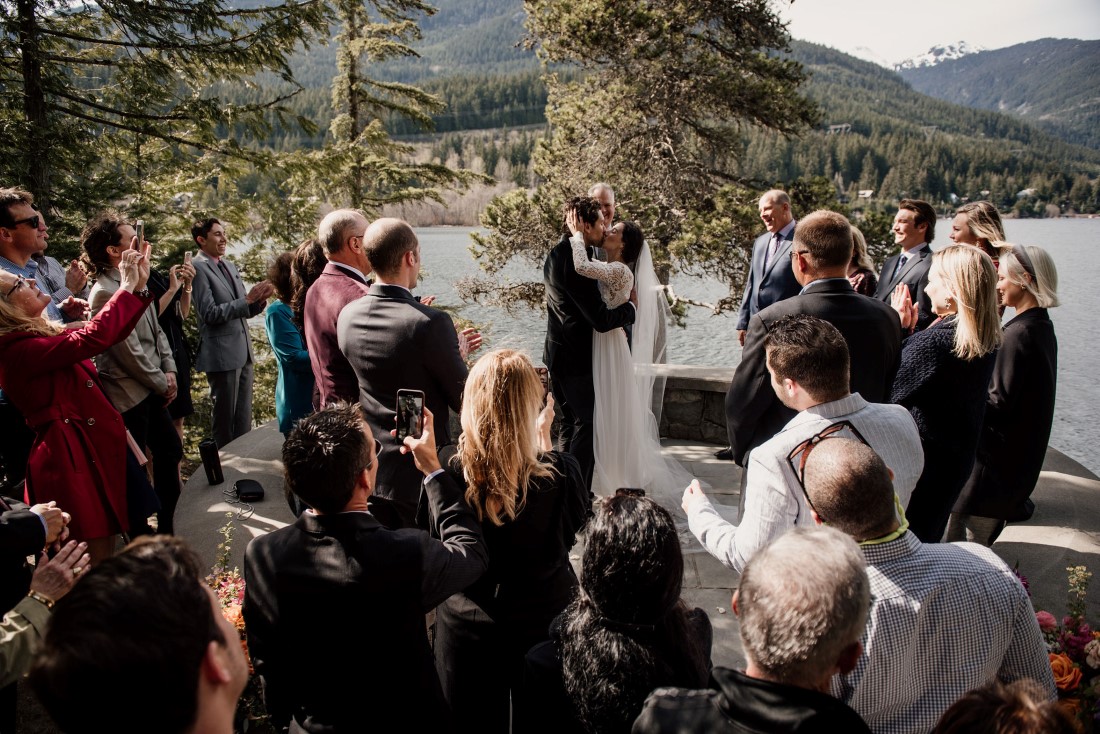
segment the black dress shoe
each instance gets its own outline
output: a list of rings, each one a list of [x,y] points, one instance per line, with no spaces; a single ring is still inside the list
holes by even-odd
[[[722,460],[732,461],[733,459],[732,446],[728,446],[715,452],[714,455],[717,459]]]

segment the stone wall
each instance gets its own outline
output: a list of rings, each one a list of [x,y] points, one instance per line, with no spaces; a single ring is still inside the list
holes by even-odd
[[[721,445],[728,444],[724,400],[734,373],[734,368],[723,368],[677,365],[662,365],[656,368],[666,380],[660,430],[661,437],[705,442]]]

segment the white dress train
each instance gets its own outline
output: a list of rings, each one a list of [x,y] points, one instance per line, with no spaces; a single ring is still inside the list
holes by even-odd
[[[654,272],[648,246],[644,245],[637,264],[638,304],[633,333],[633,352],[623,329],[593,333],[594,435],[595,465],[592,486],[594,494],[608,496],[621,487],[641,488],[677,516],[683,491],[694,477],[678,462],[663,455],[654,407],[659,414],[663,391],[663,379],[658,383],[653,365],[663,361],[667,305]],[[626,303],[635,284],[635,275],[627,265],[619,262],[605,263],[588,259],[583,241],[578,237],[571,240],[575,268],[579,274],[597,280],[601,295],[609,309]]]

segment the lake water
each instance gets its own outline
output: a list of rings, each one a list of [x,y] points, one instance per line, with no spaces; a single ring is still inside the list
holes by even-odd
[[[1100,297],[1092,287],[1100,282],[1100,260],[1092,258],[1100,238],[1100,219],[1051,219],[1006,221],[1006,235],[1011,242],[1042,246],[1052,254],[1060,273],[1059,295],[1063,305],[1050,311],[1059,337],[1059,382],[1051,444],[1100,475],[1100,424],[1097,414],[1100,390],[1093,378],[1096,347],[1088,335],[1095,308],[1100,307]],[[526,350],[537,362],[541,359],[546,320],[544,311],[522,308],[511,315],[498,308],[462,303],[452,285],[460,278],[481,273],[468,251],[470,228],[418,228],[426,274],[418,293],[438,295],[438,304],[457,307],[460,315],[482,326],[486,349],[507,347]],[[714,316],[702,309],[690,309],[686,327],[670,330],[668,362],[697,365],[735,366],[740,360],[733,314]],[[723,296],[727,289],[719,282],[674,275],[672,283],[679,294],[709,302]],[[503,274],[514,281],[541,280],[541,268],[512,263]],[[950,219],[939,221],[933,247],[949,245]]]

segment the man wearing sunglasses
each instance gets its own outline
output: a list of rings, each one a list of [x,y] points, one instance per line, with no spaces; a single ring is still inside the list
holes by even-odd
[[[916,425],[908,411],[898,405],[870,403],[859,394],[849,392],[849,348],[841,332],[829,322],[807,315],[794,315],[773,323],[764,340],[766,365],[771,378],[771,388],[782,404],[798,414],[776,435],[750,453],[747,469],[745,511],[737,526],[723,519],[695,483],[685,491],[683,504],[691,529],[705,548],[726,565],[740,571],[757,551],[792,527],[812,525],[802,479],[805,458],[818,442],[833,435],[850,437],[874,447],[893,470],[901,508],[906,506],[923,468],[924,457]]]
[[[832,693],[862,716],[873,731],[900,734],[929,732],[949,706],[969,691],[999,681],[1007,683],[1028,677],[1040,685],[1050,701],[1057,696],[1046,647],[1029,597],[1014,573],[993,551],[974,543],[924,543],[898,523],[894,484],[889,470],[875,451],[857,441],[835,438],[820,441],[804,460],[804,483],[816,520],[848,534],[859,543],[866,559],[871,588],[870,618],[863,639],[863,651],[853,669],[832,679]]]

